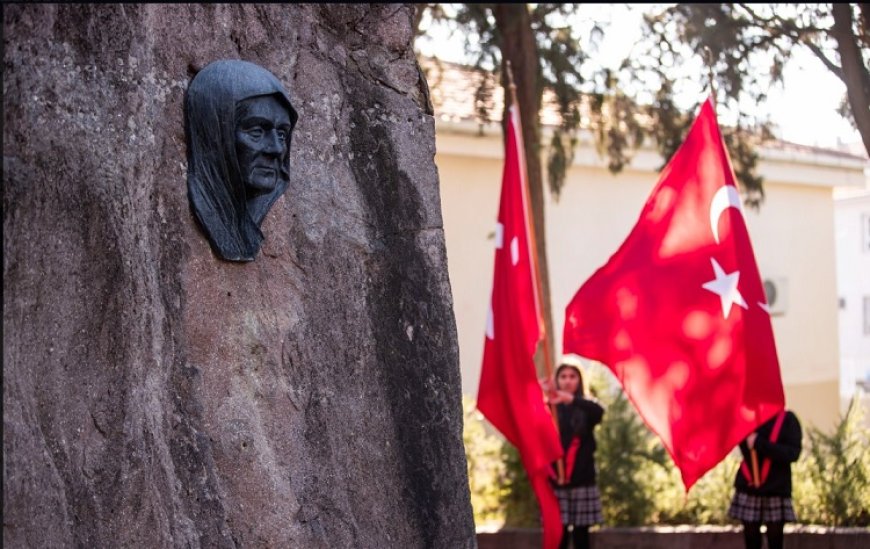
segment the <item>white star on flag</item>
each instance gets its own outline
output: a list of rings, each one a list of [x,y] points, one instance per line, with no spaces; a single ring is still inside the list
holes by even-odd
[[[715,275],[715,279],[708,282],[702,285],[703,288],[715,294],[719,295],[723,311],[723,316],[727,319],[734,302],[745,309],[749,308],[739,291],[738,284],[740,272],[735,270],[733,273],[726,274],[722,268],[714,258],[710,258]]]

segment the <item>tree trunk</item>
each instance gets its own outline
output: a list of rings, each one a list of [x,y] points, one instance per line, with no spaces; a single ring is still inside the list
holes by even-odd
[[[852,114],[868,155],[870,157],[870,72],[859,48],[857,39],[852,29],[852,6],[848,4],[842,4],[834,3],[832,11],[834,22],[832,33],[836,40],[844,82],[847,88],[847,96]]]
[[[4,413],[3,543],[8,547],[475,547],[463,444],[457,338],[451,303],[434,155],[434,120],[425,113],[423,86],[412,51],[413,6],[348,6],[100,4],[78,5],[3,5],[4,87],[3,131]],[[292,138],[290,185],[262,223],[265,242],[253,263],[230,263],[216,259],[188,208],[183,98],[191,76],[208,62],[239,57],[270,69],[287,89],[300,118]]]
[[[544,202],[545,198],[540,150],[539,112],[541,105],[541,96],[539,56],[527,4],[496,4],[494,8],[495,21],[500,35],[500,46],[504,62],[510,61],[517,90],[517,99],[519,103],[528,176],[529,191],[537,245],[543,312],[546,334],[547,355],[554,361],[552,312],[546,244]],[[511,99],[504,65],[502,83],[505,90],[505,110],[503,114],[503,127],[506,123],[508,109]],[[540,371],[543,359],[538,356],[539,375],[547,370]]]

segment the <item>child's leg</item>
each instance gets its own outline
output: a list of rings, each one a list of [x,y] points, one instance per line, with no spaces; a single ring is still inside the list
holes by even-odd
[[[571,536],[568,525],[563,526],[563,532],[560,543],[559,549],[568,549]]]
[[[760,530],[761,522],[743,522],[745,545],[746,549],[761,549],[762,545],[762,538]]]
[[[574,549],[589,549],[590,545],[589,534],[589,527],[581,525],[574,525],[573,532],[573,537]]]
[[[784,522],[776,522],[774,523],[766,523],[768,547],[768,549],[783,549],[784,533]]]

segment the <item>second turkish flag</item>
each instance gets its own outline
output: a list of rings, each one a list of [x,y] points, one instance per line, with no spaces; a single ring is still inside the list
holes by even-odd
[[[660,438],[680,470],[686,490],[727,455],[741,439],[784,407],[784,396],[771,323],[734,176],[720,132],[711,100],[706,100],[682,145],[662,172],[632,231],[617,252],[582,286],[567,307],[563,341],[565,353],[573,353],[603,362],[612,370],[647,424]]]
[[[537,378],[534,361],[536,347],[542,338],[542,322],[537,292],[536,271],[532,256],[531,235],[523,149],[518,108],[514,105],[509,108],[503,177],[495,239],[495,262],[492,294],[487,322],[477,406],[483,414],[517,449],[541,508],[544,549],[553,549],[558,546],[562,531],[558,502],[547,478],[550,464],[562,456],[562,446]]]

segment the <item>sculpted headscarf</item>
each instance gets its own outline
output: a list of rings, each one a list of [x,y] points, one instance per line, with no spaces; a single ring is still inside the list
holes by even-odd
[[[188,174],[188,193],[190,204],[196,218],[206,234],[214,252],[223,259],[235,261],[253,261],[264,237],[259,226],[271,206],[286,190],[289,178],[289,161],[290,135],[287,140],[287,151],[281,159],[279,180],[277,186],[255,211],[250,211],[236,153],[235,138],[237,104],[242,100],[258,96],[274,95],[288,110],[293,128],[298,117],[283,86],[272,73],[252,63],[238,60],[222,60],[210,63],[195,76],[187,91],[186,110],[189,135]]]

